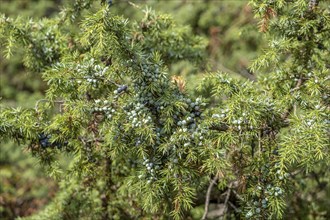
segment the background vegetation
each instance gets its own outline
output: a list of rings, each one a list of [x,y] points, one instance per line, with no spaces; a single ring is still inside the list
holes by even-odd
[[[211,126],[220,114],[232,114],[225,123],[237,123],[236,114],[241,114],[240,107],[245,108],[242,100],[257,96],[259,100],[249,107],[261,112],[256,124],[269,123],[272,117],[279,118],[278,111],[294,103],[295,113],[290,119],[295,127],[282,129],[280,123],[271,128],[289,138],[278,141],[274,144],[266,138],[260,138],[273,154],[287,155],[288,161],[281,161],[264,155],[260,160],[243,160],[247,168],[242,169],[247,175],[224,171],[223,175],[229,175],[224,182],[218,182],[218,187],[214,187],[209,209],[215,213],[219,211],[227,193],[232,204],[226,218],[239,218],[235,208],[246,207],[239,212],[246,218],[250,218],[250,212],[257,218],[311,219],[329,219],[329,146],[324,129],[328,129],[328,124],[321,124],[326,120],[329,107],[329,92],[327,88],[329,77],[329,39],[324,38],[329,32],[329,9],[326,5],[326,1],[320,1],[317,12],[299,20],[299,12],[311,11],[311,1],[300,1],[285,8],[278,3],[267,1],[253,1],[249,6],[247,1],[112,1],[111,14],[123,16],[136,25],[133,34],[134,40],[144,42],[141,46],[144,53],[151,53],[157,50],[171,78],[185,94],[194,99],[200,96],[207,97],[213,95],[208,102],[213,109],[207,113],[211,116],[206,123]],[[84,205],[89,209],[95,207],[96,219],[109,217],[101,214],[97,191],[84,196],[84,191],[79,184],[70,182],[59,185],[55,173],[51,179],[47,168],[19,145],[4,135],[1,139],[0,174],[1,179],[0,192],[0,216],[4,219],[12,219],[16,217],[36,215],[30,219],[45,219],[47,215],[56,216],[53,206],[44,209],[50,201],[68,201],[64,191],[58,191],[59,187],[66,188],[70,195],[75,190],[82,192],[68,205],[64,205],[67,214],[58,218],[71,219],[76,215],[89,220],[88,212],[78,213]],[[49,87],[41,74],[34,74],[43,71],[48,61],[30,60],[26,58],[26,50],[17,46],[10,59],[5,59],[7,52],[6,45],[2,43],[0,62],[1,79],[0,83],[1,107],[13,107],[34,108],[38,100],[43,99]],[[78,26],[89,12],[96,12],[102,7],[99,1],[49,1],[16,0],[1,2],[0,12],[12,18],[20,16],[19,24],[28,19],[53,18],[65,7],[67,15],[72,20],[69,27],[73,41],[59,42],[77,49],[83,54],[85,48],[80,48],[74,37],[80,31]],[[259,216],[260,208],[266,203],[252,192],[261,187],[253,180],[252,175],[270,175],[268,181],[276,180],[277,189],[282,189],[289,200],[277,201],[270,216]],[[210,132],[210,139],[236,144],[235,138],[247,138],[240,141],[242,149],[241,155],[251,155],[244,145],[254,145],[253,134],[247,133],[241,134],[227,133],[223,136]],[[206,177],[199,179],[201,188],[197,197],[199,206],[194,207],[191,212],[183,212],[186,218],[200,219],[204,211],[205,194],[210,180]],[[118,219],[131,218],[142,214],[135,210],[131,210],[122,200],[127,197],[120,195],[112,205],[115,209],[108,212]],[[228,184],[246,185],[240,182],[246,182],[247,196],[243,198],[245,206],[240,206],[239,195],[230,194]],[[295,83],[306,78],[313,77],[313,83],[307,84],[307,91],[303,91],[292,99],[291,89],[296,90]],[[212,178],[220,175],[216,170],[227,170],[225,164],[220,164],[221,169],[213,161],[205,159],[204,166],[211,171],[206,173]],[[70,169],[70,161],[75,160],[73,155],[62,153],[58,159],[58,167],[62,170]],[[316,161],[307,157],[312,151],[305,150],[303,143],[309,143],[311,149],[318,145],[323,152]],[[267,160],[298,165],[283,172],[272,163],[267,165]],[[256,91],[251,83],[257,79],[262,82],[263,91],[270,89],[265,96],[260,96],[261,91]],[[232,102],[226,100],[235,86],[245,88]],[[144,30],[157,21],[172,24],[149,32]],[[283,102],[274,107],[268,107],[267,100],[271,93],[272,98],[282,97]],[[286,14],[282,21],[270,23],[271,18],[276,12]],[[312,115],[319,123],[313,131],[306,131],[305,125],[316,121],[311,121]],[[296,157],[306,158],[300,163],[298,158],[290,158],[290,154],[295,156],[290,145],[302,150]],[[230,78],[217,78],[210,72],[227,72]],[[232,161],[239,160],[239,151],[233,151],[230,157]],[[310,50],[311,62],[304,51],[304,57],[298,52],[305,49]],[[167,218],[159,214],[153,215],[149,213],[144,218]],[[36,35],[36,42],[50,42]],[[86,197],[95,203],[81,204]],[[215,81],[224,83],[231,82],[226,86],[219,87]],[[174,19],[167,16],[157,17],[161,13],[169,13]],[[233,106],[228,113],[221,106]],[[306,136],[313,132],[318,135],[309,139]],[[299,143],[299,137],[306,137],[305,142]],[[221,100],[221,94],[226,94],[226,98]],[[261,135],[270,136],[271,131]],[[277,181],[283,177],[286,182]],[[287,24],[289,17],[293,23]],[[120,159],[116,164],[123,165]],[[147,10],[151,17],[145,16]],[[272,32],[264,33],[269,28]],[[235,175],[240,177],[233,181]],[[123,180],[115,179],[121,184]],[[47,27],[41,31],[49,31]],[[120,209],[128,209],[127,213]],[[146,6],[156,11],[152,12]],[[197,45],[192,50],[191,45]],[[278,147],[283,144],[288,147]]]

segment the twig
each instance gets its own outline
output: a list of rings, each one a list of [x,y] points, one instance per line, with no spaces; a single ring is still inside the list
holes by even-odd
[[[218,178],[217,174],[211,181],[208,188],[206,196],[205,205],[205,210],[203,216],[201,220],[205,220],[207,216],[209,208],[210,195],[214,184],[215,184],[218,179]]]
[[[141,7],[137,5],[130,1],[128,1],[128,4],[132,5],[134,8],[141,9]]]
[[[59,110],[61,114],[62,112],[62,108],[65,102],[64,100],[60,101],[62,100],[56,101],[51,101],[47,99],[41,99],[37,101],[35,105],[35,110],[37,113],[38,114],[39,114],[39,110],[38,108],[40,103],[45,102],[46,104],[46,102],[50,103],[54,102],[52,103],[57,103],[61,104],[59,106]]]
[[[224,203],[225,209],[223,213],[225,214],[227,212],[228,208],[227,204],[229,200],[231,192],[232,183],[231,182],[228,188],[226,198]]]
[[[238,75],[248,79],[252,81],[256,81],[257,80],[255,76],[251,74],[246,70],[243,70],[239,72],[236,72],[230,69],[229,69],[222,64],[218,62],[217,65],[217,67],[221,69],[221,71],[231,74],[236,75]]]
[[[211,131],[212,130],[223,131],[227,131],[229,128],[229,126],[225,124],[214,124],[210,126]]]
[[[232,191],[239,200],[243,201],[243,198],[234,190],[232,190]]]
[[[248,70],[244,68],[244,69],[240,71],[240,75],[241,75],[247,78],[252,81],[257,81],[257,80],[256,76],[251,73],[250,74],[250,70],[249,72]]]
[[[292,93],[297,90],[300,89],[301,86],[303,82],[303,79],[301,78],[299,78],[297,82],[297,83],[294,88],[290,90],[290,93]]]
[[[240,211],[238,209],[232,202],[228,201],[228,203],[235,211],[236,212]]]
[[[289,173],[290,177],[293,178],[297,175],[301,173],[302,172],[303,172],[302,168],[301,170],[297,170],[291,173]]]

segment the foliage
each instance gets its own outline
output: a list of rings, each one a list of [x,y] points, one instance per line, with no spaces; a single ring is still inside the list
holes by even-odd
[[[191,29],[177,25],[166,15],[159,15],[147,9],[141,21],[131,23],[126,19],[112,12],[115,5],[103,3],[103,7],[93,5],[91,1],[76,1],[75,7],[64,9],[62,15],[46,19],[25,21],[19,18],[13,19],[3,16],[0,23],[1,41],[5,43],[7,56],[12,54],[14,46],[23,48],[24,64],[30,71],[40,75],[47,84],[45,97],[36,102],[34,108],[16,108],[2,107],[0,115],[0,140],[13,139],[24,145],[39,161],[49,174],[60,182],[60,191],[50,205],[30,219],[151,219],[181,219],[225,216],[229,218],[258,219],[277,219],[299,217],[325,219],[329,217],[327,201],[329,172],[329,97],[329,37],[330,23],[329,11],[325,2],[315,3],[307,1],[282,1],[252,0],[251,4],[256,15],[260,20],[260,28],[269,42],[262,55],[250,66],[253,73],[261,71],[254,80],[241,80],[222,72],[208,74],[197,88],[201,97],[194,97],[191,92],[186,90],[182,78],[172,78],[169,72],[171,65],[183,60],[198,65],[205,54],[205,41],[193,34]],[[59,166],[59,158],[69,154],[72,158],[67,170]],[[209,203],[217,202],[222,208],[214,215],[209,210]],[[206,199],[205,212],[202,217],[200,210]],[[306,209],[311,196],[313,207]],[[82,9],[92,10],[89,14],[83,13]],[[69,28],[78,25],[78,30]]]
[[[25,216],[33,214],[39,210],[49,202],[54,196],[58,188],[56,182],[47,176],[43,171],[43,167],[38,164],[36,159],[30,156],[28,152],[24,151],[15,143],[6,139],[2,139],[0,146],[0,183],[0,213],[1,219],[13,219],[18,216]],[[42,92],[46,89],[45,83],[41,79],[40,75],[31,73],[22,64],[23,54],[20,48],[15,49],[14,55],[9,60],[4,58],[4,45],[1,43],[0,74],[0,85],[1,107],[6,106],[20,106],[26,108],[30,108],[34,106],[36,101],[43,98]],[[7,1],[3,0],[1,3],[0,12],[12,16],[32,17],[39,18],[45,16],[51,16],[56,10],[54,2],[48,1]]]

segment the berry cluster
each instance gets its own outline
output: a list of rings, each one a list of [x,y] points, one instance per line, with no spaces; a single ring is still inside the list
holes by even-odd
[[[275,186],[275,187],[269,184],[268,186],[267,184],[267,187],[265,191],[265,193],[271,196],[274,195],[275,197],[279,196],[283,194],[283,189],[277,186]]]
[[[201,115],[201,106],[205,106],[205,103],[202,103],[200,98],[197,98],[195,102],[193,102],[189,99],[186,99],[187,104],[189,104],[190,112],[183,117],[180,121],[177,115],[174,115],[174,119],[178,120],[177,125],[179,129],[173,133],[174,135],[178,133],[184,133],[188,132],[189,135],[190,133],[190,138],[189,136],[190,141],[187,141],[185,137],[186,142],[182,146],[187,147],[194,143],[198,144],[200,146],[202,145],[202,141],[204,138],[204,134],[206,134],[208,130],[207,128],[203,127],[197,123],[198,120]],[[173,141],[173,136],[172,139]]]
[[[192,118],[200,117],[201,115],[202,110],[202,106],[205,106],[206,104],[207,103],[203,103],[201,98],[197,98],[194,103],[191,99],[187,98],[187,99],[182,98],[184,102],[185,102],[189,105],[190,115],[189,119]]]
[[[280,170],[277,170],[276,174],[278,179],[281,180],[287,179],[289,176],[289,174],[287,173],[282,174]]]
[[[31,50],[35,57],[39,59],[41,59],[45,62],[53,62],[53,61],[58,59],[59,55],[58,48],[59,50],[59,43],[57,39],[55,38],[55,34],[53,33],[49,30],[47,30],[47,32],[41,38],[35,39],[34,39],[32,44],[31,45]]]
[[[226,109],[221,111],[221,114],[213,114],[212,116],[215,120],[226,121],[226,124],[231,125],[233,129],[234,128],[239,131],[243,130],[243,128],[252,130],[253,128],[253,126],[249,124],[249,122],[247,118],[245,117],[247,116],[245,112],[244,114],[243,112],[242,117],[237,118],[233,118],[229,121],[225,119],[227,119],[227,115],[229,111],[229,109]]]
[[[52,142],[50,141],[51,137],[51,135],[50,134],[46,134],[42,133],[38,135],[39,142],[42,147],[45,148],[49,147],[53,147],[62,148],[60,147],[65,146],[69,143],[66,141],[63,143],[57,142],[59,141]]]
[[[169,139],[170,141],[166,144],[170,147],[168,152],[171,156],[168,163],[169,169],[173,174],[174,178],[178,178],[178,174],[176,173],[174,168],[178,164],[180,160],[186,157],[186,152],[196,149],[195,146],[201,146],[204,144],[205,136],[208,132],[208,129],[198,123],[199,119],[201,117],[201,106],[206,105],[200,101],[202,99],[198,99],[194,102],[188,99],[183,99],[188,105],[188,111],[184,115],[176,114],[174,115],[174,119],[178,121],[177,124],[177,129],[173,131],[173,132]],[[182,179],[189,181],[189,175],[187,176],[182,176]]]
[[[208,130],[197,123],[202,116],[202,109],[205,105],[200,97],[193,101],[185,97],[180,91],[175,89],[171,92],[174,92],[173,96],[167,100],[160,99],[166,91],[174,88],[169,88],[168,82],[164,73],[160,71],[158,64],[143,65],[141,66],[141,75],[137,75],[133,81],[134,95],[131,102],[123,107],[128,123],[133,128],[138,128],[145,127],[151,124],[156,134],[156,142],[151,146],[143,146],[150,150],[155,150],[161,145],[168,145],[164,158],[158,158],[158,163],[156,166],[154,160],[144,158],[143,164],[147,171],[139,176],[140,179],[146,178],[149,183],[157,179],[156,174],[161,164],[172,164],[173,176],[179,176],[175,172],[174,166],[179,163],[179,158],[181,159],[185,157],[186,148],[192,148],[198,145],[202,145]],[[119,133],[116,138],[121,138],[122,142],[135,146],[142,146],[144,141],[141,137],[137,137],[132,133],[125,134]],[[167,121],[165,114],[169,109],[174,109],[171,114],[176,125],[169,130],[165,128]],[[114,92],[116,95],[128,88],[126,87],[120,87]],[[174,107],[173,103],[180,103],[185,108],[178,108]],[[172,141],[166,142],[163,141],[169,139]]]
[[[250,209],[246,214],[245,216],[246,218],[250,218],[255,215],[260,215],[260,214],[262,210],[262,209],[266,209],[268,205],[268,201],[267,198],[262,200],[261,204],[257,201],[253,201],[254,208]]]
[[[130,122],[131,122],[133,128],[134,127],[141,127],[147,124],[152,122],[152,118],[151,117],[148,113],[148,108],[146,108],[143,104],[139,103],[138,103],[134,105],[136,106],[132,106],[131,110],[126,110],[127,117]]]
[[[273,172],[275,173],[276,179],[283,180],[288,178],[289,176],[289,174],[285,172],[281,171],[280,166],[280,164],[279,163],[275,163]]]
[[[95,105],[92,109],[92,112],[97,113],[101,113],[105,115],[109,119],[111,119],[113,115],[116,111],[115,109],[111,107],[111,106],[107,100],[101,101],[100,99],[96,99],[98,100],[95,100]]]
[[[93,87],[97,87],[102,79],[103,82],[104,75],[108,69],[107,65],[106,67],[101,67],[100,65],[96,64],[94,58],[89,59],[91,60],[85,61],[84,60],[83,64],[79,64],[76,66],[76,70],[79,75],[83,76],[83,80],[84,78],[86,80],[88,84],[92,85]],[[78,85],[79,84],[83,82],[81,80],[77,80]]]
[[[188,119],[186,120],[182,120],[177,123],[181,122],[181,128],[178,129],[178,131],[173,131],[173,135],[170,139],[170,141],[175,142],[182,139],[184,141],[183,146],[184,147],[188,147],[194,144],[195,142],[195,145],[202,146],[203,144],[204,136],[208,131],[208,129],[203,127],[200,125],[196,125],[196,121],[188,121]],[[185,136],[185,133],[188,133],[188,136]]]
[[[265,211],[265,209],[267,209],[269,205],[268,198],[267,198],[258,197],[254,199],[253,199],[251,204],[250,202],[250,207],[251,207],[248,212],[247,212],[245,216],[246,218],[250,218],[254,216],[259,217],[260,217],[261,213]],[[261,189],[260,185],[259,187],[259,191]]]
[[[144,174],[138,175],[139,179],[143,179],[143,178],[147,179],[147,183],[151,183],[152,181],[156,181],[157,179],[156,174],[157,176],[157,172],[160,168],[160,166],[154,162],[146,158],[144,158],[144,160],[142,164],[146,167],[146,173]]]
[[[136,89],[136,93],[140,93],[140,97],[144,97],[150,98],[152,97],[147,97],[149,93],[151,96],[152,94],[150,93],[153,86],[156,86],[157,89],[152,92],[156,93],[161,92],[169,85],[165,85],[167,81],[165,80],[166,78],[165,74],[160,71],[159,66],[160,65],[154,64],[144,64],[140,66],[141,71],[141,75],[138,76],[133,80],[134,86],[135,91]]]
[[[226,110],[222,110],[221,113],[222,114],[214,114],[213,113],[212,118],[219,118],[223,119],[227,116],[226,113],[229,112],[229,109],[224,109]]]
[[[178,173],[176,171],[175,166],[179,163],[179,159],[175,156],[175,157],[170,159],[170,163],[168,163],[168,168],[173,175],[174,178],[178,178]],[[178,153],[179,157],[181,157],[181,153]],[[177,150],[175,149],[176,147],[174,146],[174,150]]]
[[[282,181],[288,177],[288,174],[282,172],[278,163],[276,163],[272,166],[269,164],[264,164],[260,169],[260,175],[254,175],[254,177],[251,177],[251,180],[260,182],[253,190],[253,197],[252,201],[248,202],[249,211],[245,215],[246,218],[254,217],[258,218],[263,215],[260,213],[268,213],[264,210],[269,208],[269,199],[276,199],[276,197],[279,197],[284,194],[284,190],[277,184],[282,184],[278,180]],[[274,186],[274,178],[277,185],[278,186]]]
[[[114,92],[115,95],[119,94],[127,90],[128,88],[128,86],[126,85],[122,85],[118,87]]]
[[[50,147],[52,145],[50,141],[51,135],[46,135],[42,133],[43,134],[39,134],[39,142],[42,147],[47,148],[45,147]]]
[[[157,65],[151,66],[153,65],[143,65],[142,68],[142,73],[145,78],[147,82],[152,83],[156,82],[161,78],[161,74],[158,66]]]

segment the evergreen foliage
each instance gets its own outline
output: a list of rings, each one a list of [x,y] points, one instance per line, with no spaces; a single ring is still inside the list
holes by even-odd
[[[144,10],[145,17],[138,21],[130,23],[127,19],[112,12],[116,4],[105,2],[101,6],[90,0],[78,0],[73,7],[64,8],[59,16],[37,20],[13,19],[3,15],[0,21],[0,40],[6,47],[6,57],[12,59],[16,47],[24,48],[24,65],[34,74],[39,74],[47,84],[46,96],[36,102],[34,108],[13,108],[1,106],[0,119],[0,141],[11,139],[23,144],[47,170],[48,174],[59,181],[60,191],[52,202],[42,211],[28,219],[202,219],[218,217],[252,219],[277,219],[297,217],[316,219],[328,219],[330,203],[326,200],[329,193],[329,118],[330,12],[325,1],[287,1],[251,0],[250,4],[260,21],[260,29],[268,40],[268,45],[251,66],[251,72],[258,73],[256,79],[250,80],[237,79],[223,72],[208,73],[197,88],[198,98],[186,90],[184,80],[179,77],[171,77],[169,70],[174,63],[185,61],[197,65],[204,61],[206,44],[202,37],[194,35],[191,29],[178,25],[167,15],[158,14],[149,9]],[[67,169],[62,169],[58,160],[65,155],[70,155],[72,159]],[[209,210],[216,200],[219,204],[218,213],[212,214]],[[312,208],[305,208],[309,202],[313,204]],[[84,14],[84,9],[91,11]]]

